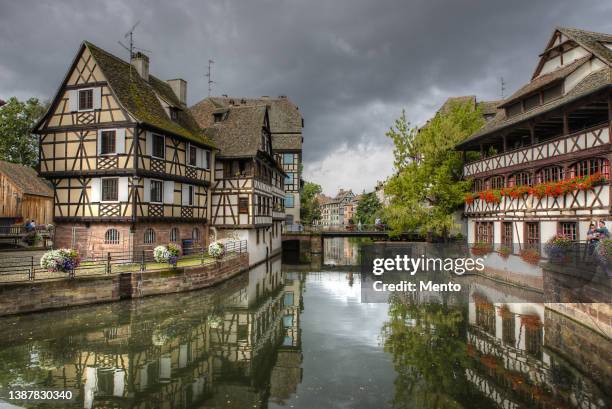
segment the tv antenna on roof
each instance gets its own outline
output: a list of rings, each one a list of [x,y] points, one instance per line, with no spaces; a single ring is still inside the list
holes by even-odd
[[[212,84],[214,84],[216,82],[212,80],[212,70],[211,72],[212,64],[216,63],[213,61],[215,60],[209,59],[208,62],[208,67],[207,74],[205,75],[208,79],[208,96],[211,96],[212,88]]]
[[[134,46],[134,41],[133,37],[135,29],[140,23],[138,20],[124,36],[124,40],[129,38],[129,46],[127,46],[120,41],[118,41],[119,44],[130,53],[130,60],[134,55],[134,51],[145,52],[151,53],[151,51]]]
[[[505,99],[505,82],[503,77],[500,77],[500,93],[501,99]]]

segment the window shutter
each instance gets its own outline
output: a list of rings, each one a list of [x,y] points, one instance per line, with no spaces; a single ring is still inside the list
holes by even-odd
[[[102,88],[100,87],[95,87],[97,88],[93,88],[93,108],[96,109],[101,109],[101,92]]]
[[[151,156],[152,156],[152,147],[153,149],[152,142],[152,136],[151,132],[147,131],[146,132],[146,150],[145,154]]]
[[[78,110],[78,91],[76,90],[70,90],[68,91],[69,105],[69,110],[70,112],[74,112]]]
[[[128,182],[128,177],[121,177],[119,178],[118,187],[118,200],[121,202],[127,202],[128,200],[129,193]]]
[[[210,159],[211,161],[210,151],[206,150],[204,152],[205,163],[204,161],[204,168],[206,169],[210,169]]]
[[[173,204],[174,202],[174,181],[164,181],[163,184],[163,191],[164,189],[163,198],[163,202],[166,204]]]
[[[91,181],[90,201],[91,203],[100,202],[101,192],[101,185],[100,178],[93,178]]]
[[[146,178],[144,178],[144,201],[145,203],[149,203],[150,201],[150,179]]]
[[[187,206],[189,203],[189,186],[186,184],[182,184],[182,204],[183,206]]]
[[[116,129],[116,153],[121,154],[125,153],[125,128],[119,128],[121,129]]]
[[[190,157],[190,149],[191,145],[188,141],[188,143],[186,143],[186,147],[185,162],[186,165],[189,165]]]
[[[196,147],[196,165],[198,168],[202,168],[203,166],[202,151],[203,153],[202,149]]]
[[[101,143],[102,130],[98,130],[97,133],[97,155],[99,155],[101,154],[102,142]]]

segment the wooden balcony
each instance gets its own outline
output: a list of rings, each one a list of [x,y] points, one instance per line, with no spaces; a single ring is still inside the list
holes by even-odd
[[[513,169],[526,168],[536,161],[551,161],[555,162],[561,160],[563,156],[582,153],[596,153],[600,150],[606,153],[611,141],[609,125],[607,123],[593,128],[555,138],[536,144],[495,155],[466,164],[463,171],[464,177],[485,176],[503,173]]]

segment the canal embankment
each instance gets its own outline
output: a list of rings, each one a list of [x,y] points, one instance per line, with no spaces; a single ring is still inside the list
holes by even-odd
[[[120,272],[113,274],[76,276],[72,278],[54,279],[46,279],[0,283],[0,316],[64,308],[83,305],[117,301],[122,299],[139,298],[155,295],[190,291],[214,286],[249,269],[249,256],[247,252],[226,255],[221,259],[203,264],[189,266],[169,267],[164,269]]]

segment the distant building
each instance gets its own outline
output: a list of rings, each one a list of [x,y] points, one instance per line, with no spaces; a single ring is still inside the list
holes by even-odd
[[[322,194],[316,196],[321,210],[321,219],[316,223],[324,226],[337,225],[344,225],[349,223],[349,219],[344,217],[348,206],[349,208],[348,212],[352,218],[356,209],[354,202],[355,194],[350,190],[340,189],[337,195],[333,199]]]
[[[273,153],[281,164],[286,175],[284,183],[285,187],[285,211],[287,224],[299,223],[301,206],[300,193],[302,185],[302,144],[303,140],[302,131],[304,124],[303,118],[297,106],[287,96],[280,96],[275,98],[265,96],[258,98],[230,97],[225,95],[205,98],[190,108],[198,123],[203,127],[209,127],[222,118],[226,109],[233,107],[260,105],[265,105],[269,106],[270,129]]]
[[[39,178],[35,170],[23,165],[0,161],[0,226],[8,226],[18,223],[22,223],[28,220],[34,220],[37,225],[53,223],[53,188],[46,180]]]

